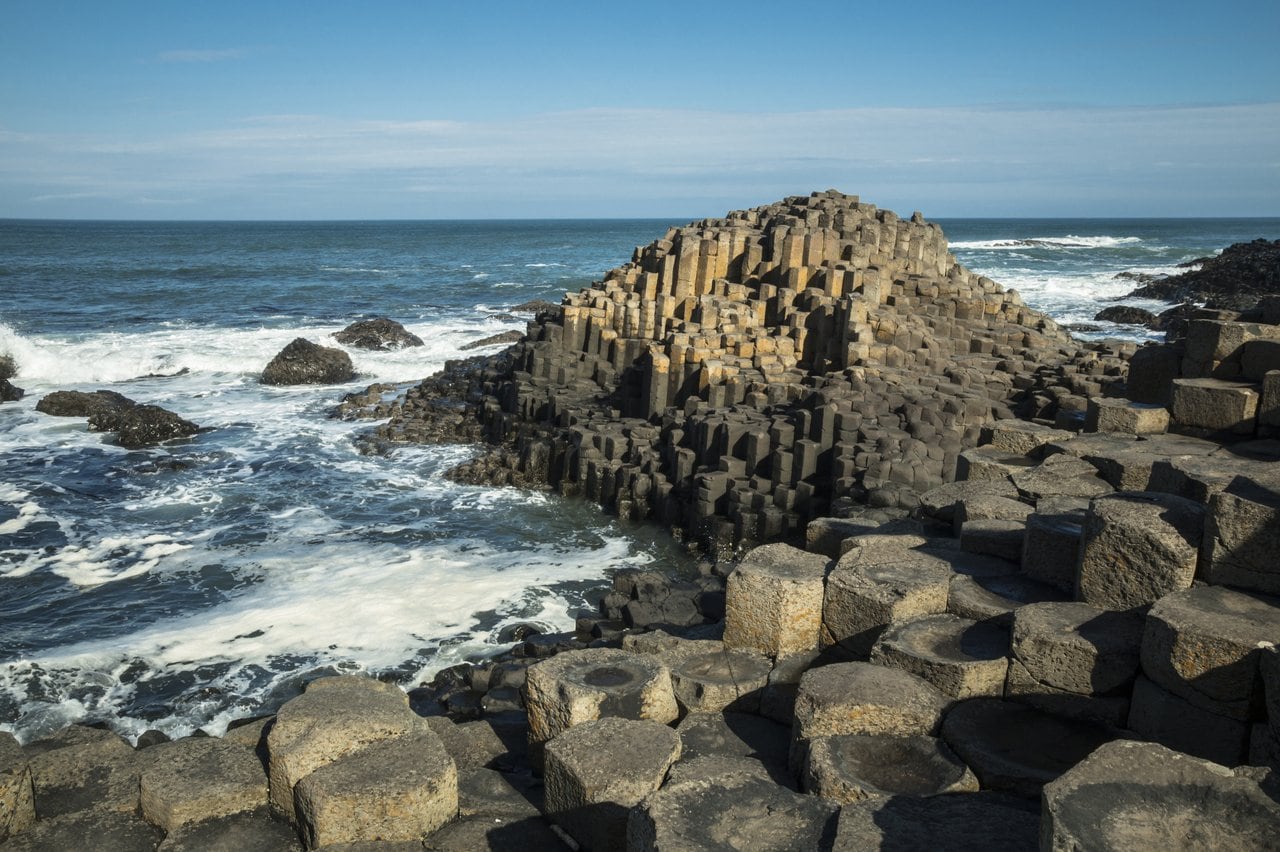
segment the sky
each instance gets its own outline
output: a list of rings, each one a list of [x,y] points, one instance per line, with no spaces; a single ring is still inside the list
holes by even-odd
[[[708,216],[833,187],[899,212],[920,210],[932,218],[973,216],[1280,216],[1280,2],[1194,2],[830,2],[443,2],[198,2],[0,0],[0,217],[142,219],[373,219]]]

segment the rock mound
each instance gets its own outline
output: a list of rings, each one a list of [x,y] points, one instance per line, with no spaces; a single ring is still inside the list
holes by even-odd
[[[421,339],[407,330],[399,323],[384,317],[355,321],[334,335],[334,339],[341,344],[367,350],[385,351],[425,345]]]
[[[1114,322],[1120,324],[1127,324],[1146,325],[1156,320],[1156,315],[1150,311],[1137,307],[1125,305],[1118,305],[1103,309],[1095,315],[1094,320]]]
[[[36,410],[52,416],[88,418],[88,429],[97,432],[115,432],[120,445],[130,449],[136,449],[157,444],[172,439],[188,437],[201,431],[199,426],[162,407],[139,403],[114,391],[99,390],[91,393],[76,391],[56,391],[45,396],[36,404]]]
[[[1186,265],[1198,267],[1187,272],[1154,281],[1133,291],[1129,296],[1177,301],[1198,301],[1212,307],[1243,311],[1254,305],[1260,296],[1280,293],[1280,240],[1255,239],[1251,242],[1232,244],[1215,257],[1203,258]]]
[[[10,383],[7,378],[0,378],[0,402],[6,402],[17,401],[21,399],[25,396],[25,390]]]
[[[260,381],[267,385],[337,384],[349,381],[354,377],[355,371],[349,355],[340,349],[320,346],[303,338],[296,338],[276,355],[264,369]]]
[[[462,351],[467,351],[493,345],[516,343],[524,339],[524,334],[520,332],[512,330],[492,335],[459,347]]]
[[[383,446],[440,434],[429,422],[440,414],[474,420],[476,428],[458,433],[464,441],[477,434],[499,448],[485,461],[467,465],[453,475],[474,484],[542,483],[569,495],[584,495],[627,518],[658,520],[713,548],[797,535],[812,518],[842,514],[863,503],[898,512],[912,509],[921,493],[953,479],[960,453],[977,442],[982,422],[1019,414],[1051,420],[1062,410],[1084,413],[1086,398],[1121,380],[1120,351],[1103,343],[1080,350],[1055,323],[991,281],[957,265],[939,228],[917,214],[907,219],[831,190],[673,228],[587,290],[567,295],[559,309],[538,314],[525,341],[472,373],[473,380],[445,406],[435,379],[406,395],[399,412],[375,436]]]

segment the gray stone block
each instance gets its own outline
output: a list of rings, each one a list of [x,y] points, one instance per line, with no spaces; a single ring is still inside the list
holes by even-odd
[[[926,680],[941,692],[955,698],[1002,694],[1008,666],[1009,634],[1007,630],[989,622],[977,622],[941,612],[892,625],[881,636],[873,649],[870,661],[912,673]]]
[[[841,810],[834,852],[862,852],[866,850],[930,850],[934,852],[984,852],[988,850],[1018,850],[1035,849],[1039,822],[1039,810],[1030,802],[997,792],[981,792],[923,798],[904,796],[870,799],[844,805]]]
[[[1007,700],[1019,702],[1055,716],[1099,723],[1116,728],[1123,728],[1127,723],[1130,712],[1130,700],[1128,692],[1105,696],[1083,695],[1054,687],[1037,680],[1017,658],[1010,660],[1004,694]]]
[[[1087,849],[1195,849],[1274,850],[1280,818],[1280,805],[1262,792],[1257,782],[1235,776],[1225,768],[1149,743],[1119,741],[1107,744],[1043,789],[1042,851],[1051,852]]]
[[[140,775],[140,810],[143,817],[167,833],[185,824],[265,808],[268,801],[267,777],[262,763],[254,751],[238,743],[212,738],[191,738],[152,746],[154,762]]]
[[[1256,425],[1256,416],[1260,395],[1252,384],[1209,378],[1174,379],[1170,409],[1173,420],[1180,426],[1212,433],[1252,434]]]
[[[1102,608],[1128,609],[1152,603],[1168,593],[1190,587],[1196,572],[1205,514],[1202,506],[1184,498],[1153,492],[1121,492],[1097,498],[1092,502],[1084,524],[1077,581],[1077,598]]]
[[[690,655],[671,665],[671,677],[676,700],[685,712],[718,712],[727,710],[753,712],[759,709],[761,694],[767,683],[772,666],[768,658],[761,654],[743,650],[734,650],[722,646],[717,650]]]
[[[1043,785],[1056,778],[1113,736],[1110,730],[1097,724],[1055,716],[1025,705],[992,698],[978,698],[956,704],[948,713],[942,727],[942,738],[977,775],[984,789],[1001,790],[1028,797],[1037,797]]]
[[[456,767],[438,737],[426,727],[399,737],[380,740],[328,763],[301,779],[295,787],[295,816],[308,849],[332,844],[376,840],[415,840],[435,830],[458,816],[458,779]]]
[[[608,718],[582,724],[569,729],[548,743],[546,751],[546,809],[548,817],[586,849],[601,852],[626,849],[627,820],[630,810],[660,788],[669,768],[679,757],[681,749],[680,737],[672,729],[658,722]]]
[[[1141,655],[1143,672],[1159,686],[1210,712],[1243,721],[1262,718],[1264,703],[1259,672],[1260,648],[1280,638],[1280,601],[1212,586],[1199,586],[1161,598],[1148,612]]]
[[[775,657],[816,648],[822,619],[823,585],[828,562],[824,556],[804,552],[784,544],[771,544],[756,548],[745,556],[727,580],[724,640],[728,647],[756,651]]]
[[[985,519],[966,521],[959,531],[960,548],[966,552],[996,557],[1016,564],[1021,557],[1025,533],[1025,520],[1014,520]]]
[[[30,765],[36,815],[41,820],[92,808],[107,808],[127,812],[135,811],[138,801],[139,755],[119,736],[110,731],[74,725],[26,746],[25,751]]]
[[[1205,577],[1212,583],[1232,586],[1245,590],[1280,595],[1280,475],[1267,472],[1254,477],[1236,476],[1210,499],[1203,549]]]
[[[1250,724],[1208,711],[1160,687],[1141,675],[1136,681],[1132,695],[1128,728],[1144,738],[1158,742],[1176,750],[1207,759],[1226,766],[1237,766],[1246,758],[1250,734]]]
[[[561,653],[529,668],[526,685],[526,703],[528,708],[530,743],[544,743],[578,724],[606,717],[655,721],[665,724],[677,718],[679,710],[671,684],[670,671],[655,656],[603,648]]]
[[[820,798],[796,793],[751,770],[727,773],[717,766],[714,772],[694,772],[672,780],[632,811],[626,830],[626,849],[631,852],[692,852],[715,849],[750,849],[759,852],[790,852],[794,850],[829,850],[834,840],[838,807]]]
[[[811,740],[801,785],[805,791],[842,804],[883,796],[932,796],[949,793],[978,791],[978,780],[966,765],[939,739],[927,736],[837,735]]]
[[[1138,674],[1144,621],[1141,614],[1103,610],[1081,602],[1050,602],[1026,605],[1014,613],[1012,640],[1013,654],[1033,679],[1054,689],[1082,695],[1105,695],[1126,691]]]
[[[292,827],[272,817],[267,807],[250,812],[242,812],[198,822],[183,824],[166,835],[156,852],[302,852],[304,847]]]
[[[943,611],[946,607],[949,581],[953,574],[948,563],[935,555],[902,547],[853,549],[840,559],[827,581],[822,620],[822,642],[824,646],[838,645],[842,651],[852,656],[865,658],[887,624]]]

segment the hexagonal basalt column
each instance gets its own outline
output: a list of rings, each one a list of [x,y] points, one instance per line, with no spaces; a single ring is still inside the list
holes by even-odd
[[[525,688],[529,720],[529,737],[532,745],[542,744],[578,724],[606,717],[656,721],[665,724],[677,718],[679,712],[668,668],[652,655],[636,654],[614,649],[588,649],[562,653],[529,668]]]
[[[757,651],[775,657],[817,648],[823,609],[823,594],[827,563],[825,557],[782,544],[769,544],[754,549],[744,558],[727,580],[724,642],[728,647]]]

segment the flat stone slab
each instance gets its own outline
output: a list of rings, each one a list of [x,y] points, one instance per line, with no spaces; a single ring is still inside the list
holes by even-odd
[[[375,742],[400,736],[426,728],[426,722],[410,710],[407,696],[398,687],[365,677],[346,676],[319,679],[309,684],[304,694],[283,704],[268,735],[270,804],[276,812],[291,820],[294,816],[294,787],[300,780],[323,766]]]
[[[254,811],[238,813],[202,821],[185,823],[166,835],[156,852],[302,852],[303,847],[293,828],[286,823],[273,818],[266,807]]]
[[[459,819],[431,835],[415,848],[430,852],[503,852],[508,849],[523,852],[570,852],[570,848],[542,818],[509,819],[484,816],[474,816]]]
[[[955,792],[973,792],[978,790],[978,780],[964,763],[939,739],[927,736],[838,735],[812,739],[802,775],[802,784],[805,791],[839,803],[847,803],[878,796],[931,796]]]
[[[1007,672],[1010,641],[1008,630],[989,622],[978,622],[941,612],[889,626],[876,643],[871,655],[871,662],[904,670],[923,678],[944,694],[959,698],[1002,694]]]
[[[1094,497],[1114,491],[1111,485],[1097,475],[1096,467],[1083,460],[1066,454],[1050,455],[1040,464],[1014,474],[1011,478],[1019,493],[1025,499],[1036,501],[1050,497]]]
[[[1048,602],[1027,605],[1014,612],[1012,647],[1014,655],[1032,678],[1052,688],[1081,695],[1103,695],[1121,691],[1130,686],[1138,673],[1144,622],[1141,614],[1100,609],[1083,602]]]
[[[458,772],[458,809],[461,816],[485,815],[513,819],[539,817],[544,797],[542,783],[533,777],[531,773],[506,773],[491,769],[473,767]]]
[[[847,654],[865,658],[887,624],[946,610],[949,582],[953,573],[947,562],[931,554],[907,548],[853,549],[840,559],[828,579],[822,613],[822,640],[824,646],[838,645]]]
[[[806,552],[784,544],[766,544],[750,551],[730,575],[726,584],[726,606],[724,641],[729,647],[756,651],[775,657],[816,648],[822,617],[824,583],[828,562],[825,556]]]
[[[983,443],[1003,452],[1019,455],[1032,455],[1054,441],[1068,441],[1074,438],[1074,433],[1030,421],[1015,419],[1009,419],[995,422],[983,427],[982,436]]]
[[[967,499],[981,495],[1016,498],[1017,490],[1007,477],[997,479],[977,480],[963,480],[945,484],[920,495],[920,505],[924,513],[949,527],[953,526],[955,509],[959,503]]]
[[[955,615],[977,621],[989,621],[1006,626],[1011,625],[1016,610],[1028,604],[1041,602],[1066,600],[1068,596],[1061,590],[1047,584],[1016,575],[994,576],[990,577],[960,575],[951,577],[948,593],[947,611]]]
[[[327,764],[301,779],[295,789],[295,812],[301,833],[309,849],[330,844],[372,840],[415,840],[441,827],[458,814],[458,787],[456,767],[436,734],[426,727],[396,738],[381,740]]]
[[[770,659],[759,653],[743,650],[737,650],[722,646],[717,650],[689,655],[671,667],[672,686],[679,705],[687,712],[717,712],[726,710],[754,712],[759,709],[762,690],[767,685],[772,666]]]
[[[978,698],[956,704],[947,714],[942,727],[942,738],[977,775],[984,789],[995,789],[1029,797],[1038,796],[1041,787],[1076,764],[1100,745],[1115,738],[1107,728],[1093,723],[1057,717],[1024,705],[991,698]]]
[[[1220,587],[1201,586],[1168,595],[1156,603],[1148,613],[1141,651],[1142,667],[1147,676],[1163,688],[1208,711],[1240,720],[1262,719],[1263,699],[1259,674],[1260,644],[1274,643],[1280,635],[1280,599],[1242,593]]]
[[[214,738],[190,738],[153,746],[152,763],[140,775],[140,807],[143,817],[168,834],[183,824],[267,807],[268,798],[267,775],[255,752],[237,743]]]
[[[674,730],[659,722],[606,718],[573,727],[549,742],[546,751],[546,814],[585,848],[593,850],[624,850],[628,811],[658,789],[665,779],[669,767],[681,756],[681,739]]]
[[[1236,776],[1226,768],[1150,743],[1119,741],[1103,745],[1090,756],[1043,789],[1042,849],[1054,852],[1087,849],[1217,849],[1250,852],[1276,849],[1280,822],[1280,804],[1264,794],[1256,782]]]
[[[1128,609],[1148,605],[1168,593],[1190,587],[1196,572],[1205,515],[1204,507],[1182,497],[1154,492],[1121,492],[1093,499],[1084,524],[1076,586],[1081,600],[1105,609]]]
[[[717,764],[713,772],[691,770],[684,778],[674,778],[633,810],[627,824],[625,848],[630,852],[696,852],[700,850],[752,850],[756,852],[791,852],[795,850],[830,850],[834,841],[838,807],[818,797],[800,794],[779,785],[753,769],[726,772]]]
[[[131,813],[138,805],[139,754],[114,732],[74,725],[24,747],[31,769],[36,816],[42,820],[87,809],[106,807]]]
[[[905,796],[869,799],[844,805],[841,809],[834,852],[862,852],[866,850],[930,850],[934,852],[990,852],[994,850],[1036,849],[1040,819],[1038,809],[1027,801],[997,792],[978,792],[920,798]]]
[[[1206,578],[1210,583],[1228,585],[1245,590],[1280,595],[1280,505],[1280,471],[1279,466],[1265,469],[1275,472],[1267,476],[1238,476],[1210,499],[1205,536]]]
[[[1083,509],[1068,505],[1058,506],[1065,501],[1051,499],[1042,501],[1036,512],[1027,517],[1020,561],[1022,571],[1028,578],[1049,584],[1067,593],[1074,592],[1079,546],[1088,505]]]
[[[158,830],[135,814],[104,808],[80,810],[38,821],[21,833],[11,836],[3,845],[4,852],[69,852],[73,850],[110,850],[114,852],[154,852],[162,836]]]
[[[802,676],[796,698],[791,761],[792,769],[799,770],[807,744],[814,737],[847,734],[933,735],[950,701],[925,680],[907,672],[868,663],[851,662],[823,666],[809,670]]]
[[[652,720],[665,724],[677,719],[679,712],[668,669],[656,656],[603,648],[561,653],[529,668],[525,688],[529,719],[529,735],[531,743],[543,743],[578,724],[606,717],[640,720]]]
[[[675,728],[682,741],[681,760],[686,761],[703,756],[714,755],[757,759],[765,763],[786,764],[789,752],[791,732],[790,727],[754,714],[729,712],[688,714]]]

